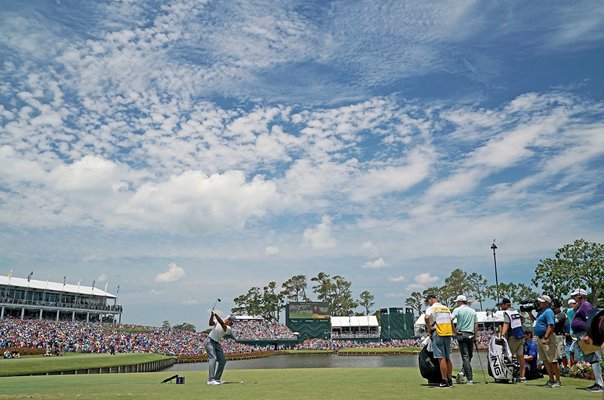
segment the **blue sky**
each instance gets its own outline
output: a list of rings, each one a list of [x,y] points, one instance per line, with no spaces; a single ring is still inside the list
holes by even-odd
[[[234,297],[274,280],[280,284],[293,275],[340,274],[352,281],[355,296],[367,289],[376,296],[376,307],[400,306],[409,292],[440,284],[455,267],[494,279],[491,241],[497,238],[499,281],[529,282],[537,263],[574,239],[603,242],[604,82],[604,6],[598,1],[477,2],[473,1],[362,2],[274,1],[191,1],[139,2],[61,1],[3,2],[0,18],[0,267],[24,278],[32,269],[37,279],[93,282],[115,294],[118,283],[125,322],[151,324],[191,322],[204,329],[207,311],[219,296],[221,312],[227,313]]]

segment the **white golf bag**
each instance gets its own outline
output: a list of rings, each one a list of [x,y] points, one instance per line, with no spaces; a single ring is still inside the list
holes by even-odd
[[[500,339],[493,336],[489,339],[488,366],[488,374],[494,378],[495,382],[508,383],[513,383],[519,375],[519,367],[517,362],[513,358],[507,342],[505,339]]]

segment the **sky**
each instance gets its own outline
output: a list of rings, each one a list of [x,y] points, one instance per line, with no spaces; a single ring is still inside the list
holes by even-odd
[[[235,297],[274,281],[279,285],[292,276],[341,275],[350,281],[355,298],[365,289],[375,295],[375,308],[402,306],[409,293],[441,284],[454,268],[480,273],[494,284],[492,241],[496,239],[498,281],[529,283],[539,262],[575,239],[604,242],[604,5],[599,1],[297,1],[4,1],[0,10],[0,272],[38,279],[107,287],[124,307],[123,322],[158,326],[165,320],[207,328],[208,311],[219,297],[218,312],[228,314]]]

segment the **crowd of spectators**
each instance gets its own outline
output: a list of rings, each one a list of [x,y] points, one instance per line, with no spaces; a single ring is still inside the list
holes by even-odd
[[[45,350],[47,354],[59,354],[63,352],[104,353],[114,352],[121,353],[155,353],[173,356],[183,355],[188,356],[202,355],[204,351],[203,342],[207,336],[205,333],[169,328],[138,327],[123,325],[119,327],[109,324],[63,321],[4,319],[0,321],[0,349],[24,348]],[[234,339],[226,339],[221,343],[226,353],[246,353],[274,349],[274,346],[253,346],[237,342],[244,340],[295,340],[295,335],[283,324],[254,321],[237,321],[234,327]],[[422,347],[421,339],[363,342],[351,340],[339,340],[309,339],[295,345],[295,349],[320,349],[336,351],[343,348]],[[482,335],[477,338],[477,343],[480,348],[487,348],[488,336]]]
[[[275,322],[270,322],[262,320],[237,320],[232,327],[234,338],[238,340],[294,340],[297,338],[286,325]]]

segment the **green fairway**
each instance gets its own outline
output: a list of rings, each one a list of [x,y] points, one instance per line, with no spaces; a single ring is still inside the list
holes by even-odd
[[[553,389],[539,387],[545,380],[533,381],[523,384],[508,385],[491,383],[487,385],[480,383],[473,385],[458,385],[450,389],[440,389],[427,386],[416,368],[288,369],[260,370],[228,370],[228,364],[223,379],[237,383],[218,386],[206,386],[207,370],[178,373],[185,378],[185,385],[159,384],[161,380],[174,374],[169,372],[127,374],[11,377],[0,378],[0,399],[123,399],[178,399],[229,398],[241,400],[252,399],[323,399],[346,400],[362,398],[389,399],[478,399],[482,400],[496,397],[519,399],[600,399],[601,395],[579,390],[593,383],[585,380],[563,379],[563,388]],[[238,384],[242,379],[245,384]]]
[[[103,368],[137,364],[160,360],[169,358],[170,357],[154,354],[118,354],[114,355],[104,354],[82,354],[66,353],[66,356],[56,357],[47,357],[37,356],[25,357],[17,359],[0,360],[0,377],[41,373],[88,369],[89,368]]]

